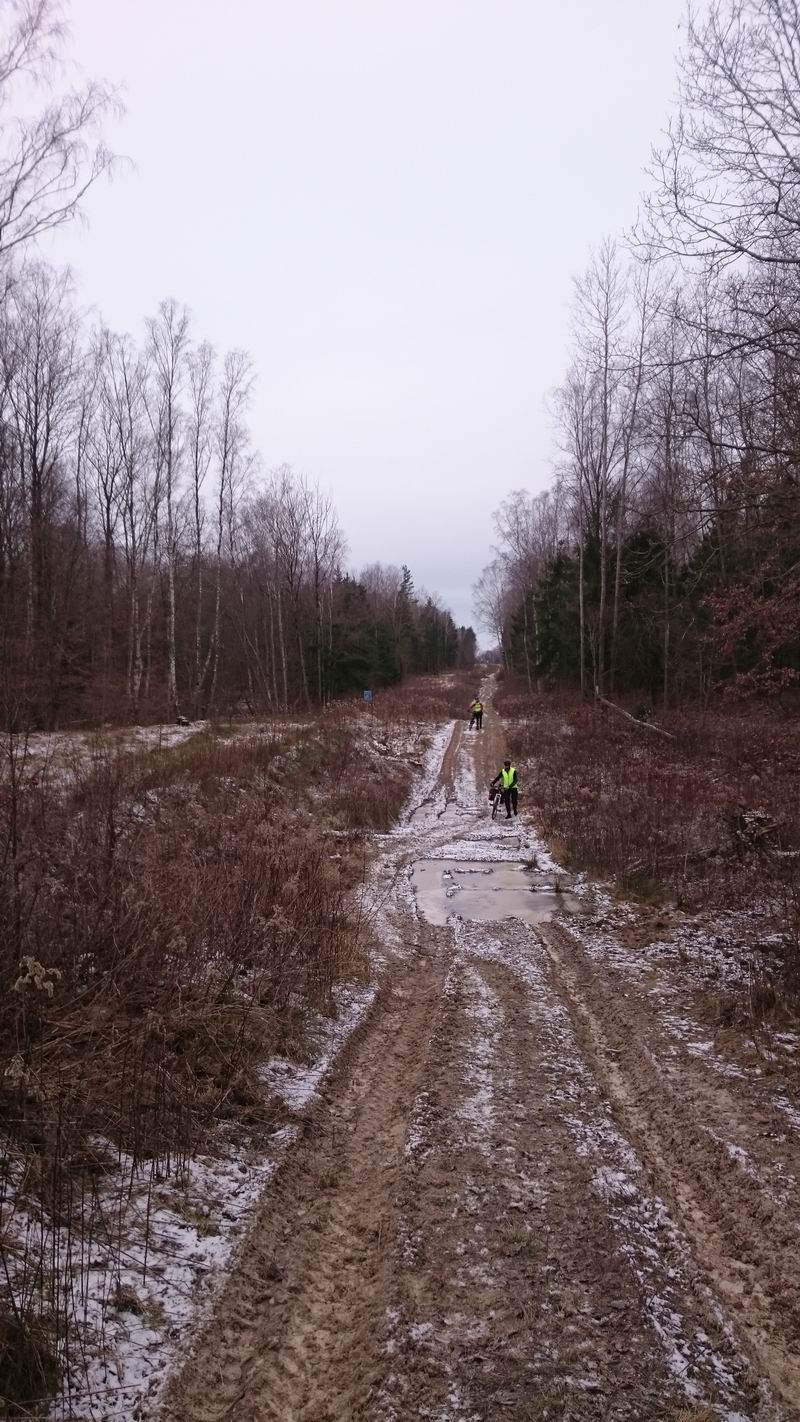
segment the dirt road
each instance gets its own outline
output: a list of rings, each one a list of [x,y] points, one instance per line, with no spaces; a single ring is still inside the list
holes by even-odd
[[[721,1068],[676,1033],[667,985],[635,959],[611,965],[545,885],[553,881],[553,864],[530,830],[487,819],[484,785],[502,757],[502,736],[491,715],[481,735],[457,725],[443,751],[437,784],[399,832],[383,839],[372,889],[386,966],[376,1000],[265,1200],[240,1265],[221,1298],[213,1323],[173,1388],[164,1415],[171,1422],[406,1422],[487,1422],[491,1419],[789,1419],[800,1415],[797,1258],[800,1120],[765,1075]],[[506,918],[510,902],[495,876],[525,873],[532,921]],[[435,891],[416,892],[421,860],[443,863],[426,874]]]

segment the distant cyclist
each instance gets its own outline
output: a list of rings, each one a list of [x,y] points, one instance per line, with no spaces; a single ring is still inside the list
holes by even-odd
[[[512,809],[515,817],[518,813],[518,780],[517,771],[510,759],[506,758],[503,767],[491,783],[492,789],[500,783],[502,803],[506,806],[507,818],[511,819]]]
[[[476,697],[473,701],[470,707],[470,719],[469,728],[472,729],[474,723],[478,730],[482,729],[483,707],[481,700]]]

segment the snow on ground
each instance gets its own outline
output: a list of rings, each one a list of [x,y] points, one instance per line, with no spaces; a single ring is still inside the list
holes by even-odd
[[[715,1141],[739,1170],[763,1192],[774,1203],[791,1212],[798,1195],[797,1180],[788,1174],[781,1162],[771,1162],[768,1172],[776,1177],[775,1187],[765,1177],[764,1169],[757,1165],[747,1150],[738,1144],[726,1139],[710,1127],[702,1123],[698,1123],[701,1129]],[[800,1232],[800,1226],[793,1222],[792,1227],[796,1232]]]
[[[515,973],[525,994],[531,1023],[543,1061],[546,1085],[573,1139],[576,1155],[588,1163],[592,1187],[601,1199],[624,1255],[639,1283],[643,1308],[661,1345],[665,1361],[691,1402],[700,1402],[712,1377],[715,1402],[732,1402],[738,1391],[736,1374],[743,1362],[738,1358],[731,1331],[709,1293],[706,1301],[720,1334],[715,1343],[683,1312],[682,1300],[703,1286],[695,1279],[690,1246],[662,1198],[652,1193],[645,1168],[631,1142],[616,1128],[608,1104],[580,1050],[567,1011],[550,984],[548,958],[541,939],[518,922],[513,933],[500,934],[491,925],[462,922],[456,913],[451,920],[457,953],[447,976],[450,985],[458,976],[465,999],[466,1036],[458,1118],[463,1124],[466,1145],[493,1160],[496,1155],[493,1074],[503,1030],[502,1005],[475,965],[482,960],[498,962]],[[422,1164],[430,1150],[428,1138],[435,1121],[426,1090],[418,1095],[406,1144],[406,1155]],[[397,1318],[389,1343],[393,1353],[401,1351],[414,1326]],[[412,1263],[419,1242],[407,1233],[402,1258]],[[460,1192],[460,1208],[470,1215],[469,1181]],[[382,1416],[397,1416],[386,1397]],[[695,1372],[699,1362],[705,1384]],[[504,1173],[498,1157],[498,1177]]]
[[[536,871],[563,879],[567,878],[533,828],[518,818],[509,822],[504,816],[492,821],[481,805],[479,810],[472,804],[459,801],[457,808],[441,821],[444,828],[453,823],[454,838],[427,851],[426,858],[493,863],[523,863]],[[467,824],[467,815],[474,820],[472,827]],[[454,818],[460,815],[460,824]]]
[[[103,1205],[102,1214],[112,1236],[105,1251],[98,1239],[91,1260],[74,1261],[72,1287],[80,1302],[80,1318],[84,1331],[84,1356],[70,1368],[66,1387],[49,1412],[53,1422],[128,1418],[146,1415],[146,1401],[153,1402],[175,1351],[186,1346],[199,1320],[205,1315],[242,1234],[244,1224],[295,1135],[292,1127],[273,1134],[269,1158],[222,1145],[216,1157],[197,1157],[184,1173],[160,1180],[134,1173],[125,1159]]]
[[[80,1284],[89,1343],[88,1363],[73,1370],[70,1392],[52,1410],[53,1422],[130,1418],[151,1415],[168,1368],[202,1324],[242,1242],[264,1188],[297,1136],[291,1121],[271,1136],[267,1151],[258,1154],[221,1142],[215,1156],[193,1160],[184,1176],[165,1180],[134,1179],[121,1160],[114,1195],[125,1202],[120,1224],[125,1247],[122,1267],[111,1269],[101,1256],[89,1261]],[[687,1371],[687,1325],[676,1299],[688,1287],[688,1246],[663,1201],[650,1193],[641,1160],[617,1128],[578,1047],[567,1014],[550,987],[542,942],[522,925],[498,938],[489,924],[456,924],[455,934],[470,1033],[460,1118],[474,1148],[491,1156],[495,1105],[491,1068],[503,1030],[502,1006],[474,963],[498,958],[517,975],[529,998],[531,1023],[544,1052],[549,1084],[620,1242],[640,1281],[645,1306],[672,1369],[692,1399],[699,1394]],[[420,856],[475,864],[524,863],[543,875],[564,879],[564,874],[529,824],[489,820],[483,789],[476,783],[471,755],[458,755],[452,795],[436,782],[454,728],[452,721],[436,728],[366,729],[376,755],[418,758],[422,734],[430,738],[397,828],[375,839],[379,851],[361,888],[361,912],[373,931],[372,957],[377,977],[390,956],[405,956],[415,948],[416,896],[406,861],[419,839]],[[621,974],[641,979],[673,957],[695,965],[699,980],[707,984],[708,956],[727,982],[732,956],[723,924],[709,947],[709,932],[689,923],[632,951],[620,937],[629,912],[602,891],[592,890],[591,917],[570,919],[587,953]],[[264,1087],[292,1113],[307,1111],[347,1041],[372,1007],[376,987],[341,990],[334,1019],[318,1018],[312,1025],[313,1059],[303,1064],[277,1056],[263,1066]],[[429,1093],[423,1088],[417,1098],[406,1140],[406,1158],[423,1162],[435,1119]],[[690,1349],[717,1378],[720,1403],[733,1392],[733,1375],[711,1342],[694,1334]],[[716,1053],[696,1024],[667,1010],[664,1023],[686,1047],[712,1061]],[[203,727],[142,728],[139,746],[174,745]],[[396,1337],[427,1347],[422,1325],[396,1318]],[[451,1422],[469,1417],[455,1393],[446,1410],[430,1414]],[[791,1128],[800,1129],[800,1116],[787,1100],[778,1102]],[[734,1145],[724,1145],[743,1170],[749,1167]],[[455,963],[445,987],[445,998],[455,990]],[[589,887],[580,880],[569,888],[589,898]],[[409,1236],[404,1243],[412,1258],[417,1243]],[[168,743],[158,737],[159,730],[177,733]],[[674,1285],[662,1266],[668,1252]],[[797,1040],[786,1040],[785,1051],[797,1051]]]
[[[72,1286],[85,1300],[80,1314],[89,1342],[85,1362],[72,1370],[68,1389],[51,1410],[52,1422],[130,1418],[154,1405],[171,1361],[183,1352],[206,1317],[241,1244],[251,1216],[267,1184],[297,1137],[297,1127],[289,1123],[272,1134],[265,1152],[220,1143],[218,1155],[195,1158],[184,1175],[158,1181],[135,1176],[124,1159],[103,1213],[115,1218],[115,1236],[122,1241],[122,1266],[110,1268],[102,1256]],[[319,1017],[309,1026],[316,1050],[313,1062],[302,1064],[278,1056],[265,1065],[263,1076],[266,1091],[278,1096],[293,1114],[307,1110],[344,1046],[371,1007],[376,988],[347,988],[338,991],[334,1018]]]
[[[437,784],[440,768],[452,735],[453,722],[446,722],[436,728],[431,737],[424,757],[422,769],[412,789],[401,813],[398,826],[392,831],[391,838],[406,837],[423,831],[427,827],[436,824],[446,807],[446,792],[443,786]]]
[[[637,951],[643,958],[656,965],[665,960],[680,961],[682,981],[695,987],[736,990],[747,986],[754,970],[770,965],[781,945],[778,935],[763,936],[759,931],[759,914],[738,911],[716,915],[712,925],[701,920],[684,922],[670,928],[666,935],[655,938]]]
[[[174,723],[106,730],[89,733],[68,732],[34,733],[27,737],[21,736],[15,737],[17,752],[40,764],[54,763],[88,764],[101,748],[126,750],[174,748],[208,727],[208,722],[203,719],[182,726]]]
[[[45,775],[48,784],[69,786],[81,771],[85,771],[99,755],[111,752],[131,753],[175,749],[200,733],[208,730],[211,724],[208,720],[200,719],[185,724],[167,723],[146,726],[112,727],[86,732],[62,732],[22,734],[13,737],[13,748],[26,774]],[[311,722],[272,720],[255,723],[236,723],[230,730],[240,739],[256,741],[265,739],[282,740],[288,735],[309,729]]]
[[[762,1067],[755,1063],[746,1065],[729,1059],[719,1044],[709,1036],[708,1023],[694,1017],[695,1003],[692,994],[727,993],[740,995],[776,964],[780,943],[777,935],[764,935],[758,928],[763,921],[758,911],[720,913],[711,920],[682,918],[668,909],[662,923],[649,930],[634,905],[615,902],[602,890],[594,890],[589,914],[571,919],[570,928],[587,957],[647,992],[664,1031],[672,1040],[674,1057],[682,1050],[703,1061],[706,1066],[722,1077],[742,1079],[762,1075]],[[760,1030],[759,1053],[766,1062],[794,1056],[799,1048],[796,1032],[771,1032],[765,1024]],[[579,897],[585,892],[578,882],[572,890]]]
[[[463,809],[477,808],[479,803],[479,796],[484,792],[477,785],[475,761],[471,755],[459,755],[456,766],[454,782],[454,793],[456,805]],[[467,731],[463,734],[467,737],[471,734]]]
[[[173,725],[165,725],[138,727],[127,733],[117,742],[125,748],[169,749],[183,744],[194,735],[207,728],[208,722],[200,719],[185,726]]]
[[[592,1163],[592,1184],[605,1203],[622,1253],[626,1255],[641,1285],[643,1305],[662,1346],[667,1363],[691,1400],[700,1397],[700,1389],[687,1371],[689,1358],[700,1356],[715,1378],[720,1402],[735,1395],[735,1383],[730,1368],[708,1340],[690,1333],[679,1304],[680,1293],[691,1293],[691,1250],[663,1200],[648,1191],[646,1171],[631,1143],[622,1136],[611,1118],[610,1110],[580,1050],[566,1009],[551,989],[540,939],[520,926],[514,938],[495,939],[490,933],[468,936],[475,957],[500,961],[515,973],[528,990],[531,1025],[536,1034],[551,1092],[573,1137],[577,1154]],[[732,1336],[716,1309],[718,1323],[733,1350]],[[670,1258],[670,1270],[662,1268],[665,1256]]]
[[[466,984],[470,997],[467,1008],[467,1018],[474,1029],[471,1035],[465,1066],[466,1093],[460,1107],[459,1115],[467,1130],[469,1143],[485,1155],[491,1155],[491,1143],[495,1120],[495,1111],[493,1081],[495,1056],[503,1028],[503,1013],[499,999],[490,989],[477,969],[472,966],[467,969]]]
[[[157,1180],[132,1171],[130,1162],[109,1145],[120,1165],[109,1179],[103,1212],[121,1252],[96,1250],[94,1259],[75,1261],[73,1292],[80,1301],[79,1317],[84,1334],[82,1354],[70,1370],[66,1387],[49,1412],[53,1422],[101,1422],[152,1416],[171,1364],[185,1352],[193,1336],[203,1324],[240,1248],[262,1193],[298,1134],[291,1122],[273,1133],[264,1152],[219,1140],[215,1155],[195,1158],[182,1175]],[[368,1013],[378,988],[347,986],[337,990],[334,1016],[313,1018],[308,1024],[314,1059],[303,1064],[277,1056],[263,1066],[265,1097],[278,1096],[290,1113],[302,1113],[310,1107],[349,1038]],[[430,740],[398,828],[379,839],[384,851],[370,868],[362,896],[362,912],[374,922],[397,876],[395,857],[406,852],[409,835],[436,821],[445,808],[443,795],[425,799],[429,787],[434,786],[453,730],[450,722],[434,730],[420,724],[393,740],[392,753],[410,748],[418,755],[422,735]],[[189,727],[137,728],[126,744],[150,748],[167,743],[161,734],[166,731],[173,746],[204,727],[202,722]],[[381,932],[387,943],[375,942],[374,963],[377,978],[390,953],[406,949],[389,917],[382,915]],[[16,1224],[24,1230],[27,1221],[20,1210]],[[43,744],[38,754],[53,753]],[[407,903],[414,904],[409,886]]]
[[[117,752],[128,753],[175,748],[208,727],[207,721],[196,721],[183,726],[173,724],[83,733],[54,732],[12,736],[12,741],[18,769],[24,779],[42,781],[50,790],[70,790],[76,782],[100,757]]]
[[[787,1098],[783,1092],[779,1092],[774,1098],[774,1103],[790,1124],[794,1131],[800,1133],[800,1111]]]
[[[341,987],[335,991],[335,1015],[331,1017],[318,1015],[316,1019],[308,1023],[307,1032],[314,1043],[314,1056],[310,1063],[302,1063],[283,1057],[273,1057],[263,1069],[263,1080],[266,1087],[294,1112],[303,1111],[314,1097],[346,1042],[366,1015],[375,998],[377,987],[372,985],[362,988],[347,986]]]

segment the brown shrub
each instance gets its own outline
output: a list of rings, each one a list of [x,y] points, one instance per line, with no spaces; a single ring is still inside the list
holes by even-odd
[[[0,1309],[0,1404],[5,1418],[30,1418],[32,1409],[55,1388],[58,1376],[58,1364],[53,1350],[51,1337],[41,1320],[31,1313],[11,1310],[4,1312]]]
[[[388,830],[410,789],[409,747],[422,746],[425,726],[469,705],[456,678],[406,689],[376,711],[341,703],[300,723],[276,719],[240,727],[209,727],[176,747],[132,750],[130,732],[58,739],[48,759],[21,737],[6,738],[0,784],[0,1396],[30,1401],[49,1392],[60,1366],[81,1364],[74,1348],[81,1300],[72,1283],[94,1252],[107,1261],[109,1299],[121,1296],[114,1286],[123,1244],[114,1226],[136,1181],[150,1194],[163,1177],[182,1177],[190,1160],[222,1129],[225,1138],[255,1143],[275,1126],[259,1070],[275,1051],[302,1053],[309,1009],[334,1010],[337,984],[367,977],[361,917],[353,889],[364,878],[364,829]]]
[[[347,837],[326,827],[347,802],[350,823],[390,822],[400,791],[391,778],[361,802],[349,780],[359,762],[352,730],[332,724],[305,736],[258,734],[226,741],[204,734],[171,751],[134,754],[99,743],[70,767],[43,767],[15,740],[0,785],[0,1131],[3,1166],[0,1175],[0,1375],[9,1398],[41,1396],[53,1380],[43,1376],[47,1356],[66,1357],[77,1303],[58,1280],[71,1274],[71,1251],[103,1229],[98,1191],[124,1151],[127,1186],[137,1172],[152,1181],[182,1171],[222,1121],[237,1136],[257,1140],[274,1124],[258,1071],[272,1053],[302,1039],[303,1014],[310,1007],[330,1009],[336,984],[367,973],[352,886],[361,868]],[[14,1209],[38,1222],[23,1241],[11,1227]],[[7,1338],[30,1383],[19,1380],[3,1350]],[[112,1262],[119,1244],[109,1234],[102,1246]]]
[[[741,909],[757,913],[761,934],[772,924],[785,938],[787,975],[797,974],[800,894],[800,734],[796,723],[774,708],[718,709],[713,713],[684,710],[660,722],[676,736],[671,742],[606,710],[572,699],[532,698],[510,683],[497,699],[509,721],[509,739],[514,755],[525,769],[524,793],[548,839],[560,846],[566,865],[617,881],[622,892],[648,898],[669,896],[685,906]]]
[[[461,671],[449,672],[438,677],[422,676],[409,678],[402,685],[377,692],[374,704],[374,717],[379,721],[403,725],[419,721],[440,722],[444,720],[469,718],[469,706],[481,683],[484,675],[478,670],[471,672]]]

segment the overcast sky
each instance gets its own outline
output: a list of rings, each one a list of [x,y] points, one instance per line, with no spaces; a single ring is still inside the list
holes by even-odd
[[[510,489],[548,484],[555,451],[547,398],[565,370],[572,277],[585,266],[590,246],[633,220],[651,143],[663,127],[672,97],[685,0],[221,0],[72,0],[71,49],[85,71],[125,84],[126,117],[108,136],[136,165],[89,198],[89,226],[59,233],[51,254],[73,265],[82,302],[98,308],[110,326],[140,335],[143,319],[168,295],[191,307],[196,335],[249,350],[259,371],[251,425],[266,468],[287,462],[332,493],[347,535],[353,567],[375,560],[410,564],[417,586],[439,591],[459,622],[472,620],[471,585],[490,555],[492,510]]]

